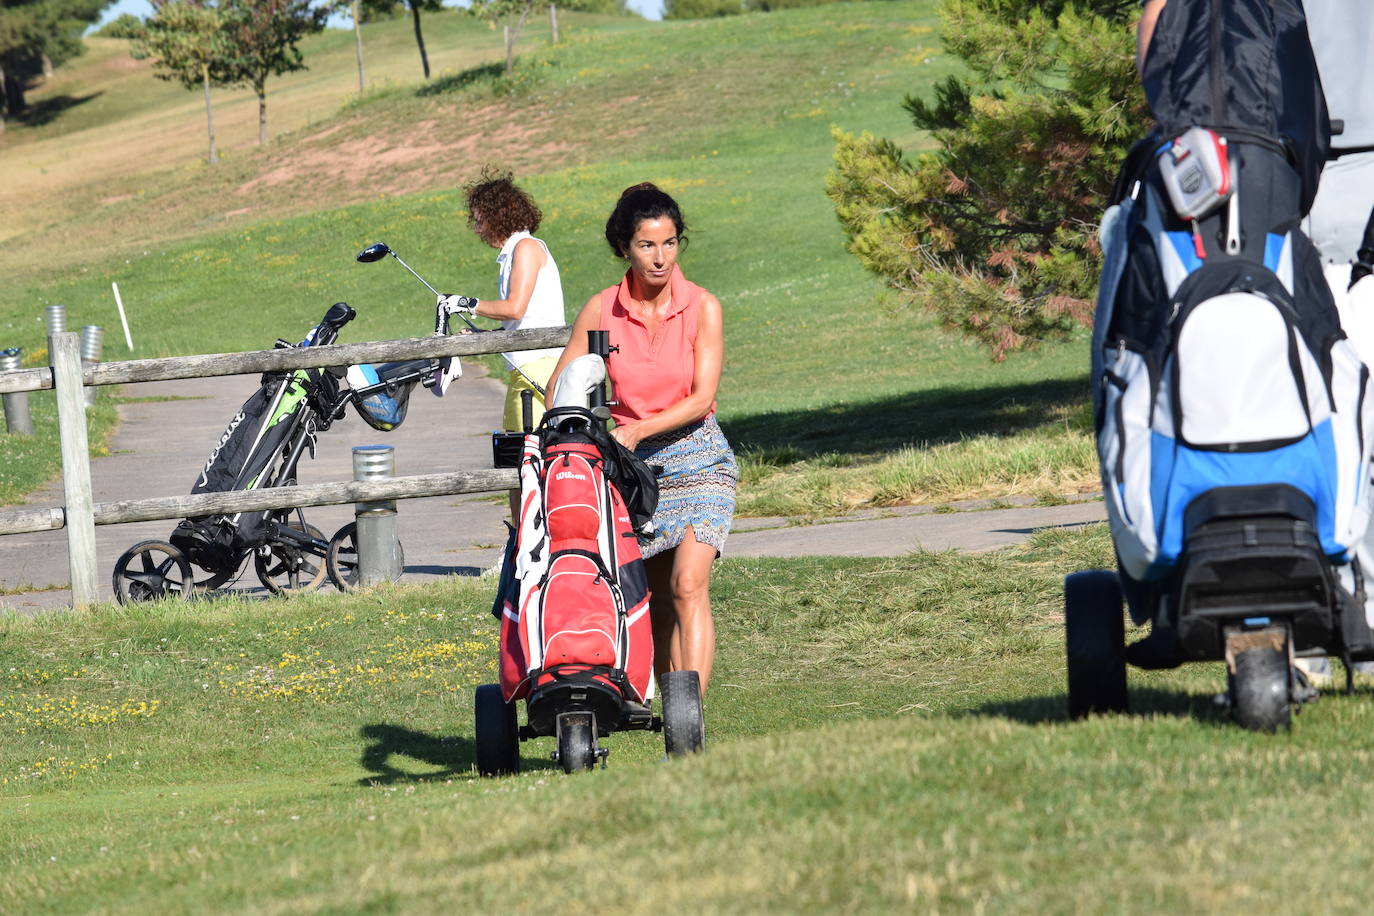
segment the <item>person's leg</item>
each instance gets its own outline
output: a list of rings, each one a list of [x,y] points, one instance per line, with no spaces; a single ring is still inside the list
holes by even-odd
[[[676,621],[675,648],[671,663],[674,670],[694,670],[698,672],[703,696],[713,669],[716,637],[709,597],[710,570],[717,554],[714,547],[697,541],[692,526],[687,527],[683,542],[674,550],[671,588]]]
[[[654,670],[657,677],[673,669],[672,659],[679,654],[676,643],[677,621],[672,589],[672,580],[675,550],[668,550],[644,561],[648,586],[650,590],[650,610],[654,647]]]

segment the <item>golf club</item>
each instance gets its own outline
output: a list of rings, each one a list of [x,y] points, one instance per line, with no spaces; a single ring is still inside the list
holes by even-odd
[[[358,262],[369,263],[384,259],[388,255],[394,258],[434,294],[440,302],[439,309],[443,309],[442,300],[447,297],[440,293],[402,259],[385,242],[377,242],[363,249],[356,257]],[[502,352],[501,356],[508,367],[516,372],[538,391],[541,398],[545,396],[545,388],[533,380],[516,365],[508,353]],[[457,314],[460,318],[473,332],[481,331],[463,312],[452,312],[448,314]],[[436,334],[440,333],[438,321],[436,323]]]

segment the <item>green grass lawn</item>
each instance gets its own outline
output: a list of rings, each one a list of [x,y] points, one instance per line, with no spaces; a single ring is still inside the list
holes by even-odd
[[[138,349],[129,354],[118,334],[106,334],[108,359],[253,349],[302,334],[334,300],[346,299],[360,311],[347,340],[382,339],[426,333],[430,294],[396,265],[354,263],[353,254],[370,241],[385,240],[436,286],[458,293],[490,294],[494,256],[464,228],[460,184],[487,161],[511,163],[546,210],[543,233],[559,261],[570,312],[620,273],[600,233],[620,188],[650,178],[680,197],[693,239],[683,266],[727,306],[727,350],[719,416],[745,462],[744,514],[824,515],[862,506],[1029,494],[1046,498],[1097,487],[1085,402],[1083,341],[1045,346],[994,366],[983,351],[938,329],[924,316],[893,304],[847,252],[822,184],[833,150],[830,125],[888,135],[915,148],[923,144],[899,105],[905,94],[926,92],[956,66],[939,46],[934,1],[834,5],[781,13],[673,23],[587,18],[557,47],[529,38],[512,82],[483,70],[486,36],[462,17],[451,17],[453,61],[473,64],[424,84],[396,80],[356,101],[339,82],[333,109],[321,105],[312,123],[212,170],[200,165],[140,172],[69,187],[61,198],[80,218],[57,217],[9,246],[18,269],[0,295],[0,328],[26,349],[41,346],[41,305],[63,301],[78,321],[117,326],[109,283],[120,283]],[[311,39],[312,71],[277,81],[283,108],[352,65],[343,33]],[[388,40],[369,39],[374,57],[401,65],[414,51],[400,23],[386,23]],[[189,104],[161,85],[158,105]]]
[[[549,762],[550,739],[524,745],[521,776],[478,780],[472,771],[471,687],[493,679],[495,630],[488,585],[470,580],[356,596],[150,606],[0,621],[0,866],[0,911],[409,912],[445,907],[475,912],[590,911],[790,912],[1001,911],[1018,912],[1356,910],[1362,907],[1374,710],[1367,685],[1350,697],[1328,691],[1297,718],[1290,734],[1243,733],[1210,702],[1225,680],[1218,664],[1131,676],[1136,715],[1066,722],[1059,587],[1063,571],[1110,562],[1110,541],[1099,525],[1082,531],[1042,533],[1023,548],[979,556],[928,554],[893,560],[725,560],[712,592],[720,629],[718,666],[707,701],[708,753],[661,764],[661,737],[643,732],[611,736],[609,769],[566,777]]]

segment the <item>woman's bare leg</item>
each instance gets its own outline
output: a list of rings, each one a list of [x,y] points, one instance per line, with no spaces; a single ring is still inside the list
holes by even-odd
[[[716,641],[716,636],[709,596],[710,573],[716,554],[715,547],[696,541],[693,528],[688,526],[683,542],[674,551],[671,586],[676,625],[673,654],[671,660],[673,670],[694,670],[698,672],[703,696],[712,672]]]
[[[680,654],[677,644],[677,620],[672,590],[672,575],[676,550],[672,549],[659,554],[644,561],[650,594],[650,606],[651,622],[654,644],[654,672],[659,676],[673,669],[672,660]]]

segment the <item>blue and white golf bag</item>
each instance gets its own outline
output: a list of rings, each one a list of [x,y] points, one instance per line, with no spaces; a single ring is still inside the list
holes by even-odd
[[[1291,487],[1310,501],[1322,553],[1335,565],[1349,562],[1369,523],[1370,452],[1374,430],[1369,371],[1341,330],[1336,308],[1314,249],[1297,227],[1300,208],[1298,179],[1277,145],[1246,136],[1219,144],[1228,166],[1227,184],[1212,207],[1184,220],[1163,161],[1173,165],[1195,154],[1172,138],[1158,137],[1139,151],[1129,190],[1104,219],[1102,237],[1105,260],[1093,341],[1094,396],[1104,497],[1122,572],[1139,581],[1161,581],[1180,564],[1189,530],[1188,509],[1202,496],[1225,489]]]

